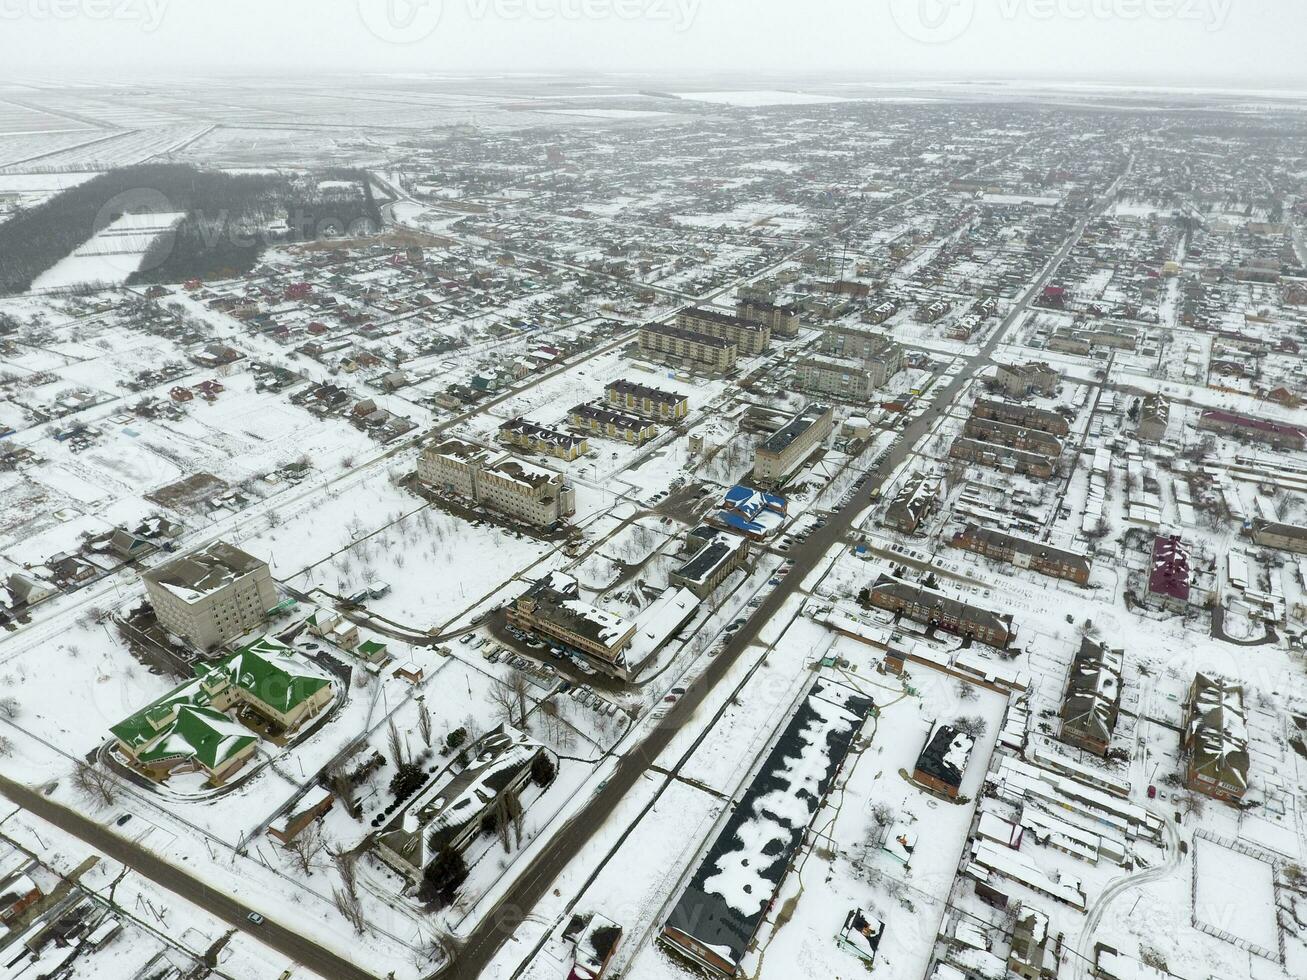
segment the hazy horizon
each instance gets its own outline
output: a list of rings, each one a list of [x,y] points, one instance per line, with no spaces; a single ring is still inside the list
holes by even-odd
[[[174,75],[451,74],[624,74],[659,77],[856,77],[870,82],[963,80],[1273,89],[1307,85],[1298,42],[1307,34],[1307,6],[1252,0],[892,0],[872,5],[841,0],[805,6],[774,0],[286,0],[275,3],[228,0],[0,0],[0,74],[10,78],[116,75],[122,81]]]

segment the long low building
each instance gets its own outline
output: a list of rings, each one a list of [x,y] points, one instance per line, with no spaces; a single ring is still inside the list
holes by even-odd
[[[547,527],[564,522],[575,514],[575,490],[562,475],[516,458],[507,453],[497,453],[458,439],[450,439],[422,451],[417,464],[418,478],[442,494],[463,498],[471,503],[537,527]]]
[[[1059,457],[1063,451],[1063,443],[1059,438],[1048,432],[996,420],[980,418],[973,416],[965,423],[964,434],[967,438],[982,442],[994,443],[1025,451],[1033,452],[1052,457]]]
[[[1025,538],[996,529],[969,523],[953,536],[950,543],[954,546],[1020,568],[1028,568],[1047,576],[1070,581],[1082,586],[1088,585],[1092,566],[1091,559],[1084,553],[1054,547],[1046,543]]]
[[[771,343],[771,328],[764,322],[754,322],[720,311],[696,307],[683,310],[678,314],[677,325],[680,329],[719,338],[736,344],[741,353],[754,356],[767,352]]]
[[[572,461],[589,452],[588,440],[584,437],[538,424],[522,418],[517,418],[502,424],[497,435],[500,441],[524,450],[554,457],[567,461]]]
[[[569,422],[574,428],[586,430],[595,435],[620,440],[636,445],[640,445],[655,438],[658,434],[657,426],[646,417],[596,404],[585,403],[574,407],[569,414]]]
[[[813,404],[807,407],[779,430],[761,443],[756,449],[753,479],[762,486],[778,486],[784,483],[813,451],[824,442],[833,429],[834,413],[830,406]]]
[[[716,374],[725,374],[734,369],[740,350],[736,343],[707,334],[661,324],[646,324],[640,330],[640,348],[644,357],[676,367],[692,368]]]
[[[1250,536],[1255,543],[1261,546],[1301,554],[1307,554],[1307,526],[1295,525],[1258,519],[1254,519],[1250,529]]]
[[[972,408],[972,417],[997,421],[1032,429],[1038,429],[1060,437],[1069,436],[1070,426],[1068,421],[1062,414],[1032,406],[986,398],[979,398]]]
[[[923,586],[910,583],[889,575],[884,575],[868,590],[867,600],[871,605],[900,614],[913,621],[977,640],[1000,649],[1007,647],[1017,637],[1011,614],[1001,614],[964,602]]]
[[[688,398],[683,395],[625,380],[618,380],[608,384],[605,389],[605,402],[609,407],[619,410],[633,412],[664,423],[673,422],[685,419],[688,414]]]
[[[1302,428],[1292,425],[1220,410],[1213,409],[1202,412],[1198,425],[1199,429],[1237,437],[1270,445],[1277,448],[1301,450],[1307,447],[1307,436]]]
[[[521,629],[534,633],[589,657],[608,672],[623,679],[628,677],[627,651],[635,635],[636,625],[582,601],[578,581],[564,573],[556,571],[539,580],[510,607],[508,613],[509,622]]]
[[[816,816],[874,705],[872,700],[848,687],[824,679],[816,682],[777,740],[748,789],[733,810],[665,922],[661,940],[676,953],[716,976],[735,977]]]
[[[1017,473],[1041,479],[1051,479],[1056,471],[1057,459],[1043,454],[1017,449],[1009,446],[962,437],[957,437],[950,448],[950,457],[1004,471]]]

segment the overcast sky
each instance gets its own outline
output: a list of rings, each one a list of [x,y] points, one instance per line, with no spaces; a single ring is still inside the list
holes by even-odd
[[[61,72],[115,69],[126,76],[181,72],[420,71],[566,71],[738,73],[849,72],[877,79],[904,76],[1059,78],[1307,86],[1307,0],[0,0],[0,75],[56,75]]]

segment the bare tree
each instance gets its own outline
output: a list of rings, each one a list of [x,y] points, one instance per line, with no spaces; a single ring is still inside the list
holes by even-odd
[[[463,944],[462,940],[449,931],[436,926],[427,937],[424,949],[430,961],[439,964],[450,963],[457,959],[463,949]]]
[[[397,770],[402,768],[407,761],[402,738],[392,718],[388,726],[388,743],[391,759]]]
[[[0,698],[0,716],[10,720],[16,719],[21,713],[21,705],[17,698],[10,696]]]
[[[287,844],[287,848],[295,859],[295,863],[305,876],[310,875],[323,848],[323,843],[320,827],[315,823],[304,830]]]
[[[115,778],[106,770],[81,760],[76,763],[73,782],[75,787],[88,798],[102,806],[111,806],[117,798],[118,788]]]
[[[0,735],[0,758],[11,756],[13,754],[14,746],[12,741],[6,736]]]
[[[336,908],[360,936],[366,932],[366,920],[359,899],[340,889],[333,889],[333,900]]]
[[[425,745],[429,748],[432,743],[432,718],[430,712],[425,703],[420,703],[418,719],[419,725],[419,730]]]
[[[529,690],[528,683],[523,675],[515,672],[507,681],[498,680],[491,686],[490,695],[491,702],[498,710],[500,715],[510,726],[525,729],[527,713],[529,706],[528,696]]]
[[[357,864],[358,855],[354,852],[346,850],[328,850],[333,864],[341,880],[347,895],[357,901],[358,897]]]

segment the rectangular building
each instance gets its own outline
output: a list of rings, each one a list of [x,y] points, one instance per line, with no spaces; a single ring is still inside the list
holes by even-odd
[[[690,308],[681,311],[677,318],[677,325],[680,329],[719,338],[735,344],[741,354],[754,356],[767,352],[771,343],[771,327],[765,323],[754,322],[720,311],[703,308]]]
[[[848,326],[833,326],[824,329],[820,346],[821,353],[830,357],[843,358],[867,363],[875,378],[877,387],[882,387],[904,367],[904,352],[901,346],[884,334]]]
[[[1183,732],[1183,747],[1188,755],[1187,784],[1190,789],[1227,802],[1238,803],[1247,791],[1250,757],[1242,687],[1221,678],[1197,674],[1192,684],[1186,707],[1186,715]]]
[[[1021,404],[980,397],[973,406],[971,416],[975,418],[991,420],[1025,428],[1038,430],[1049,433],[1063,439],[1070,434],[1070,426],[1067,418],[1058,412]]]
[[[1049,397],[1055,396],[1061,380],[1060,375],[1047,364],[1043,362],[1013,365],[998,365],[995,377],[995,381],[1008,397],[1020,399],[1035,393]]]
[[[999,444],[980,441],[964,437],[960,437],[954,440],[950,450],[950,457],[1009,472],[1019,473],[1041,479],[1049,479],[1055,474],[1057,462],[1054,458],[1038,453],[1021,450]]]
[[[1254,519],[1250,529],[1251,539],[1258,545],[1299,554],[1307,554],[1307,526],[1295,525],[1259,519]]]
[[[1266,444],[1278,449],[1302,450],[1307,447],[1307,438],[1300,427],[1218,410],[1203,411],[1198,425],[1199,429],[1236,437]]]
[[[575,490],[564,476],[518,459],[506,453],[499,454],[456,439],[450,439],[425,449],[418,459],[418,478],[441,493],[466,499],[472,503],[534,526],[547,527],[563,522],[575,514]]]
[[[763,486],[778,486],[784,483],[807,457],[826,440],[833,429],[833,409],[829,406],[815,404],[808,406],[778,431],[762,442],[756,449],[753,480]]]
[[[959,796],[962,781],[975,742],[971,736],[948,725],[940,725],[934,731],[919,756],[914,768],[913,781],[952,800]]]
[[[881,523],[904,534],[914,534],[939,503],[940,481],[936,478],[922,474],[911,478],[903,485],[887,507]]]
[[[1141,440],[1152,443],[1158,443],[1163,440],[1169,427],[1170,413],[1170,405],[1167,400],[1155,394],[1145,397],[1141,404],[1137,425],[1137,433]]]
[[[951,545],[1020,568],[1028,568],[1050,577],[1067,580],[1082,586],[1088,585],[1092,566],[1090,558],[1086,554],[1053,547],[1045,542],[1036,541],[991,528],[985,528],[970,522],[952,537]]]
[[[1073,662],[1060,711],[1061,724],[1059,739],[1101,757],[1106,756],[1118,720],[1122,696],[1123,651],[1110,648],[1085,637]]]
[[[605,403],[615,409],[636,413],[663,423],[670,423],[685,419],[688,414],[688,400],[686,396],[625,380],[611,382],[605,389]]]
[[[798,337],[800,327],[799,307],[795,304],[780,304],[757,298],[744,297],[737,301],[736,314],[738,318],[750,322],[767,326],[773,335],[788,338]]]
[[[569,414],[569,422],[574,428],[588,430],[591,434],[627,442],[634,445],[640,445],[658,436],[657,426],[645,417],[599,405],[586,403],[574,407]]]
[[[521,629],[537,634],[553,642],[587,655],[609,672],[623,679],[627,679],[628,669],[625,653],[635,636],[636,626],[581,600],[579,586],[575,579],[563,573],[555,571],[538,581],[511,606],[508,612],[508,621]]]
[[[735,571],[747,566],[750,551],[747,538],[701,524],[689,532],[679,556],[683,563],[671,572],[669,579],[672,585],[687,589],[700,599],[705,600]]]
[[[964,429],[964,435],[968,438],[984,442],[997,443],[1020,450],[1033,452],[1052,457],[1059,457],[1064,449],[1060,439],[1048,432],[996,420],[973,417],[967,420]]]
[[[779,736],[748,789],[733,810],[665,922],[661,939],[674,953],[716,976],[735,978],[748,951],[852,747],[874,705],[869,698],[845,686],[824,679],[817,681]],[[784,799],[786,806],[775,806],[775,799]]]
[[[895,345],[899,356],[864,360],[820,354],[812,355],[800,360],[797,366],[797,381],[800,388],[809,392],[836,397],[844,401],[864,403],[870,400],[873,392],[884,385],[902,367],[902,350]]]
[[[866,598],[870,605],[888,610],[921,624],[942,629],[964,637],[970,637],[1000,649],[1007,647],[1017,637],[1011,614],[1000,614],[945,595],[937,591],[884,574],[869,590]]]
[[[661,324],[646,324],[640,330],[640,345],[642,356],[676,367],[684,367],[724,375],[734,369],[739,353],[739,347],[733,342],[710,335]]]
[[[201,550],[146,571],[141,577],[158,620],[167,630],[202,651],[213,649],[260,627],[279,600],[267,563],[223,542],[216,542]]]
[[[527,451],[540,453],[567,461],[572,461],[588,453],[589,449],[587,438],[544,426],[522,418],[516,418],[501,425],[498,435],[500,441]]]

